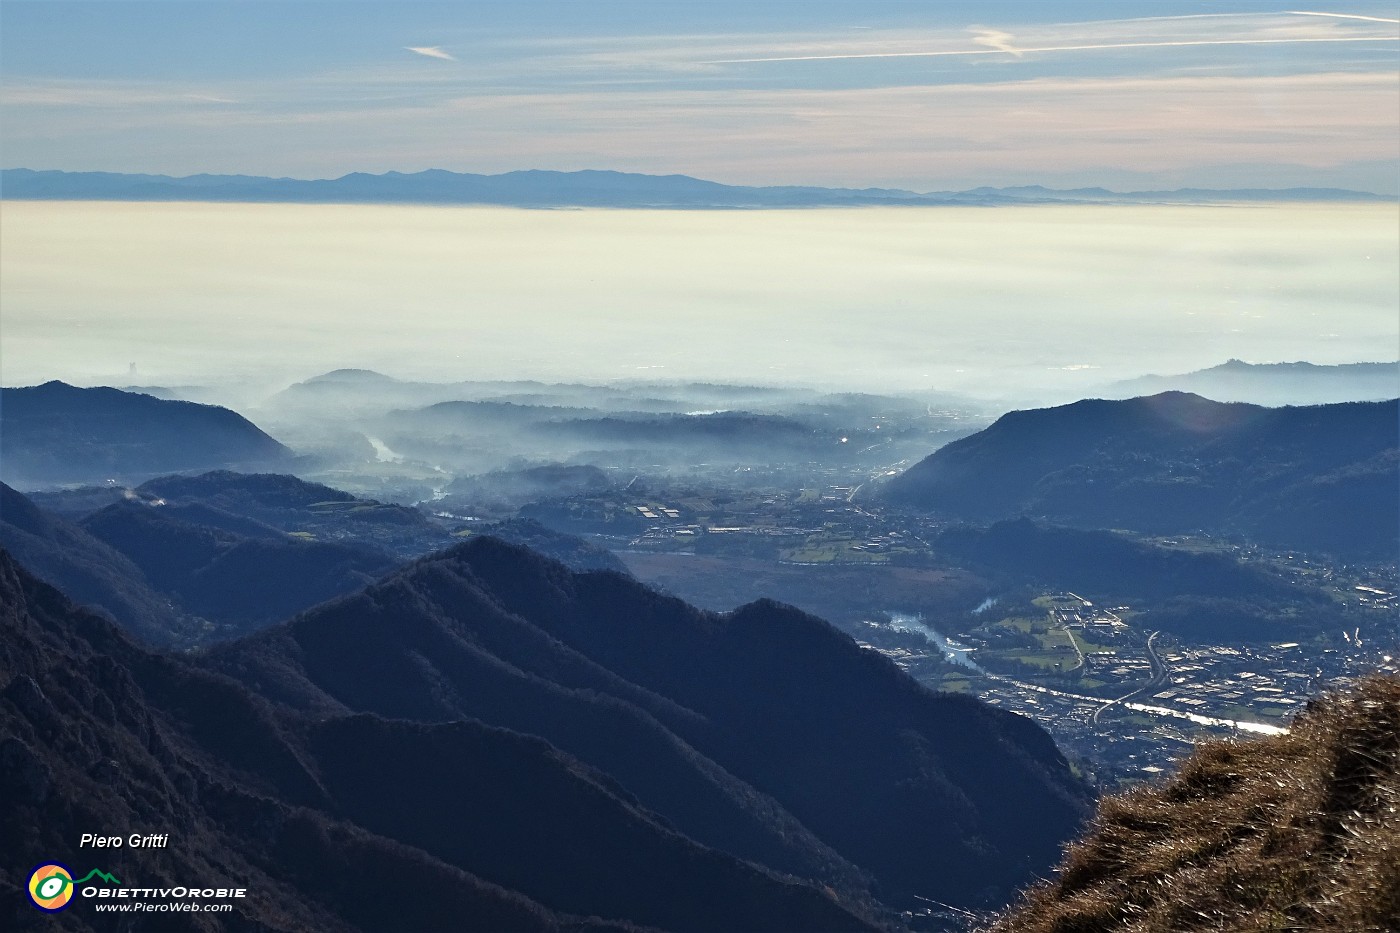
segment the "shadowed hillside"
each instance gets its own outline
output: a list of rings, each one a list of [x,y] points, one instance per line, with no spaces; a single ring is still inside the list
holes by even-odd
[[[613,777],[645,806],[697,841],[785,871],[849,890],[868,871],[880,899],[906,908],[918,895],[971,906],[996,902],[1053,859],[1060,842],[1076,829],[1086,799],[1051,740],[1031,723],[964,697],[929,693],[884,659],[814,617],[764,600],[724,615],[703,612],[615,573],[577,573],[531,552],[487,537],[422,560],[361,593],[306,612],[289,623],[211,651],[206,664],[309,716],[350,710],[431,723],[465,717],[536,736]],[[435,853],[463,846],[462,840],[441,823],[423,826],[415,844]]]
[[[1046,734],[1028,720],[959,696],[932,694],[819,619],[764,601],[725,615],[707,614],[611,571],[582,573],[496,538],[476,538],[282,624],[200,655],[159,655],[139,647],[104,619],[74,607],[0,553],[0,844],[24,866],[55,858],[88,862],[74,846],[100,808],[104,832],[179,827],[179,849],[114,852],[104,869],[146,884],[174,877],[231,878],[257,892],[237,920],[210,929],[589,929],[588,916],[612,925],[695,931],[875,930],[927,897],[987,908],[1045,869],[1086,812],[1088,795]],[[0,865],[0,926],[32,917],[17,869]],[[408,913],[388,917],[415,878],[432,879]],[[89,905],[72,913],[73,928],[104,927]],[[356,879],[375,879],[373,898],[354,888]]]
[[[369,584],[398,565],[398,561],[376,549],[355,543],[309,540],[268,529],[270,533],[252,534],[229,530],[240,522],[239,517],[200,506],[152,506],[138,502],[123,502],[106,507],[82,519],[80,527],[132,560],[154,588],[175,598],[186,610],[220,625],[218,636],[226,638],[280,621],[297,612]]]
[[[1030,892],[1024,904],[1001,919],[990,933],[1190,933],[1194,931],[1336,930],[1351,933],[1379,933],[1400,929],[1400,678],[1375,676],[1351,692],[1318,700],[1294,722],[1291,734],[1245,743],[1214,743],[1199,747],[1172,781],[1103,800],[1091,835],[1068,850],[1058,882]]]
[[[1142,625],[1193,639],[1255,641],[1301,636],[1343,624],[1336,603],[1321,591],[1298,587],[1262,569],[1217,553],[1196,553],[1155,546],[1113,532],[1040,525],[1026,518],[995,523],[985,530],[968,527],[953,527],[936,538],[938,549],[1008,587],[1025,578],[1102,599],[1150,602],[1151,606],[1139,620]]]
[[[374,547],[402,557],[416,557],[450,543],[452,537],[414,508],[360,498],[337,489],[283,474],[243,474],[220,470],[197,475],[159,477],[143,484],[135,492],[147,498],[160,498],[173,505],[198,505],[257,521],[286,532]]]
[[[24,495],[0,483],[0,543],[35,574],[81,604],[106,611],[126,629],[150,645],[177,650],[235,637],[335,597],[358,590],[401,563],[381,550],[354,542],[308,540],[258,521],[195,502],[171,502],[118,489],[101,489],[118,500],[73,522],[40,508]]]
[[[65,930],[173,929],[294,931],[471,930],[625,930],[640,925],[680,930],[874,930],[860,909],[826,889],[785,877],[694,842],[643,807],[615,781],[540,739],[474,721],[416,723],[364,714],[308,717],[273,706],[232,680],[196,667],[187,658],[154,654],[135,645],[108,621],[76,607],[0,553],[0,845],[8,856],[0,867],[0,929],[56,929],[24,892],[29,867],[55,858],[85,870],[96,863],[129,886],[171,887],[192,884],[246,886],[248,895],[231,915],[198,916],[199,923],[137,924],[77,902],[61,918]],[[124,848],[97,853],[78,849],[79,834],[96,830],[109,834],[169,831],[170,848]],[[448,839],[428,852],[422,841]]]
[[[113,478],[129,481],[166,473],[240,465],[285,462],[292,452],[236,412],[215,406],[168,400],[111,388],[79,388],[53,380],[37,387],[0,389],[0,461],[4,481],[22,488],[80,482],[101,482]]]
[[[130,632],[150,644],[161,646],[187,645],[199,636],[199,626],[188,619],[148,582],[140,568],[127,557],[76,524],[40,508],[22,494],[0,482],[0,544],[29,570],[79,603],[104,610]]]

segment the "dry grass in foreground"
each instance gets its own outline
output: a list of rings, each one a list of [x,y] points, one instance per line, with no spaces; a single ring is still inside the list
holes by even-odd
[[[1058,882],[1037,888],[992,927],[990,933],[1186,933],[1190,931],[1400,931],[1400,678],[1373,675],[1351,691],[1317,700],[1295,721],[1289,734],[1256,741],[1211,743],[1201,746],[1167,784],[1140,788],[1103,801],[1088,837],[1068,850]]]

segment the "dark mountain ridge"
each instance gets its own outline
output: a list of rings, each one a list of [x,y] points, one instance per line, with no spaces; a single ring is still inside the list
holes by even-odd
[[[451,534],[415,508],[358,497],[350,493],[288,475],[267,473],[239,473],[222,470],[193,475],[163,476],[145,482],[134,491],[142,497],[184,507],[198,506],[261,523],[285,533],[363,547],[367,546],[406,558],[417,557],[452,542]]]
[[[29,488],[67,483],[138,480],[166,473],[247,465],[283,463],[293,457],[290,451],[240,415],[221,407],[163,399],[107,388],[78,388],[53,380],[40,386],[0,389],[0,478],[15,486]]]
[[[1400,401],[1269,409],[1240,403],[1220,403],[1186,393],[1170,392],[1126,401],[1087,400],[1056,408],[1008,413],[986,430],[947,445],[891,481],[882,492],[889,501],[984,521],[1027,515],[1079,526],[1123,528],[1164,535],[1198,530],[1241,534],[1261,543],[1346,554],[1393,554],[1400,543]]]
[[[382,550],[355,541],[311,540],[253,519],[194,501],[168,500],[134,490],[100,489],[116,501],[79,516],[76,522],[48,512],[6,485],[0,483],[0,542],[45,580],[79,603],[106,611],[127,630],[151,646],[183,649],[228,639],[275,622],[338,595],[356,591],[402,563]],[[231,473],[221,482],[193,477],[190,485],[208,492],[257,485],[297,489],[299,481],[289,477],[242,477]],[[90,502],[96,497],[83,493],[80,498]]]
[[[152,586],[175,597],[189,612],[220,623],[223,637],[272,624],[333,597],[355,591],[395,568],[399,562],[384,552],[361,545],[300,539],[272,529],[272,535],[236,533],[237,517],[198,506],[152,506],[137,502],[122,502],[87,516],[79,523],[86,531],[121,552],[139,567]]]
[[[0,716],[6,729],[0,783],[12,804],[0,820],[0,840],[32,862],[71,854],[96,805],[112,833],[180,826],[178,850],[116,852],[105,867],[148,884],[189,872],[246,883],[260,893],[242,908],[269,929],[386,929],[384,892],[404,891],[414,875],[438,879],[407,922],[420,929],[583,929],[576,916],[676,930],[871,930],[882,900],[913,905],[917,893],[967,905],[998,901],[1045,866],[1077,824],[1088,798],[1047,736],[1030,722],[962,697],[933,695],[819,620],[767,602],[723,616],[700,612],[615,573],[581,573],[495,539],[478,539],[410,566],[375,585],[200,658],[159,656],[138,647],[100,618],[76,609],[0,553]],[[15,918],[34,915],[13,868],[0,868],[0,910]],[[374,899],[344,887],[345,873],[374,872]],[[73,911],[77,929],[101,920]]]
[[[237,913],[200,918],[198,928],[232,930],[632,930],[628,917],[679,930],[759,929],[868,930],[874,926],[813,886],[785,880],[692,842],[659,822],[606,777],[534,738],[468,721],[422,725],[364,714],[314,720],[271,706],[229,679],[139,648],[103,619],[75,608],[0,552],[0,787],[7,804],[0,813],[0,839],[14,862],[0,867],[0,923],[10,930],[51,925],[24,890],[26,866],[58,858],[89,865],[93,856],[76,848],[80,832],[170,832],[170,848],[126,848],[102,853],[101,865],[128,885],[163,887],[203,883],[247,887]],[[472,830],[455,837],[488,852],[489,871],[508,883],[540,889],[555,902],[600,907],[573,917],[463,870],[464,851],[426,852],[411,841],[445,822]],[[66,930],[129,929],[123,918],[104,916],[80,902],[62,915]],[[612,913],[616,921],[584,919],[589,913]]]
[[[26,496],[0,483],[0,541],[38,575],[79,603],[105,611],[145,643],[165,648],[187,648],[227,640],[281,620],[335,596],[354,592],[408,560],[460,539],[417,510],[364,499],[289,475],[215,473],[157,478],[135,489],[88,487]],[[624,565],[606,549],[527,521],[514,520],[475,529],[526,545],[578,569],[610,569],[626,574]]]
[[[1031,723],[964,698],[930,695],[889,663],[818,620],[777,604],[758,603],[723,617],[701,612],[614,573],[569,573],[563,566],[495,539],[481,538],[419,562],[364,591],[209,654],[208,664],[281,703],[316,716],[363,712],[427,722],[466,717],[536,735],[613,777],[645,806],[694,839],[792,874],[817,878],[844,891],[868,871],[882,900],[913,905],[915,893],[964,904],[994,900],[1027,878],[1075,825],[1085,799],[1049,738]],[[1038,799],[1037,815],[1008,817],[1027,793]],[[440,835],[416,843],[434,852],[457,843]]]

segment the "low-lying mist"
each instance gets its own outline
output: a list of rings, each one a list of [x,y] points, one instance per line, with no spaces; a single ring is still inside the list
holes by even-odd
[[[1109,206],[731,211],[529,210],[454,207],[6,202],[0,247],[0,303],[4,307],[3,378],[11,386],[59,378],[83,384],[240,384],[242,406],[318,372],[354,365],[413,379],[676,380],[802,385],[868,391],[950,390],[1000,398],[1052,401],[1072,398],[1085,388],[1150,372],[1185,372],[1230,359],[1335,362],[1393,358],[1400,332],[1394,311],[1400,299],[1396,205]]]
[[[986,425],[995,409],[962,397],[929,392],[906,395],[821,392],[813,389],[635,381],[605,385],[474,381],[450,383],[409,382],[364,370],[339,370],[292,385],[247,412],[257,423],[299,452],[298,473],[338,487],[408,501],[428,499],[475,510],[486,503],[506,510],[536,499],[621,486],[636,476],[708,477],[739,487],[802,481],[827,470],[850,475],[880,473]]]

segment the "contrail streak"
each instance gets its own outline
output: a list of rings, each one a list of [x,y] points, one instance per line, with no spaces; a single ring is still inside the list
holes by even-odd
[[[1141,48],[1287,44],[1292,43],[1377,42],[1396,42],[1400,37],[1378,36],[1358,37],[1200,40],[1112,43],[1046,47],[1018,47],[1015,51],[1022,54],[1026,53]],[[754,58],[704,61],[699,63],[707,65],[799,61],[932,57],[1009,54],[999,49],[864,53]]]
[[[1324,17],[1365,21],[1396,24],[1400,24],[1400,19],[1392,19],[1353,14],[1343,14],[1322,12],[1302,11],[1285,11],[1291,15],[1300,15]]]

